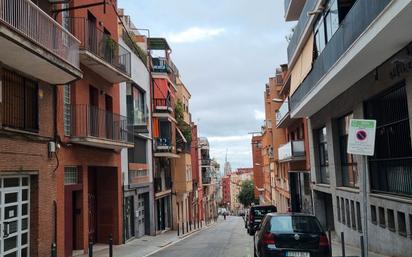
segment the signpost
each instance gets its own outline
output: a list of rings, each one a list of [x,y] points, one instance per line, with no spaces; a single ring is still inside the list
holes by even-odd
[[[347,153],[357,155],[361,155],[363,159],[363,202],[364,224],[363,228],[364,240],[364,255],[362,256],[368,257],[368,226],[367,219],[368,217],[367,212],[368,208],[367,187],[368,166],[367,165],[367,156],[373,156],[374,154],[375,143],[376,127],[376,120],[355,119],[351,119],[349,127],[348,144]]]

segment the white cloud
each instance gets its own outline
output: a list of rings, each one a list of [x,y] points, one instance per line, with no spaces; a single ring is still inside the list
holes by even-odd
[[[170,42],[175,43],[191,43],[203,40],[217,36],[225,32],[225,28],[207,28],[191,27],[183,31],[176,33],[171,33],[167,37]]]
[[[254,110],[254,116],[256,120],[265,120],[265,113],[261,111],[257,110]]]

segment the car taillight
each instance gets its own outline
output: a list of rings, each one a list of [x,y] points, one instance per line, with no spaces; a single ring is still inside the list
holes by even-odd
[[[276,239],[275,235],[269,232],[265,232],[263,235],[263,240],[262,238],[263,243],[267,245],[268,244],[275,244],[276,240]]]
[[[319,247],[325,247],[329,248],[329,243],[328,239],[326,235],[322,234],[320,237],[319,243]]]

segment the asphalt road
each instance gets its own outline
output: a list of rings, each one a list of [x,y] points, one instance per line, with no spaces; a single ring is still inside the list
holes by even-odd
[[[150,256],[151,257],[168,257],[172,256],[189,257],[253,257],[253,238],[247,234],[244,228],[244,220],[240,217],[229,216],[225,221],[219,221],[219,223],[207,229],[160,251]]]

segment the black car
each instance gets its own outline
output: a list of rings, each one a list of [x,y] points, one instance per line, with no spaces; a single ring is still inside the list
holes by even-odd
[[[331,257],[329,241],[317,218],[315,216],[306,214],[296,214],[292,213],[286,214],[267,214],[257,231],[254,238],[254,257],[270,257],[274,256],[291,257]]]
[[[247,226],[247,230],[249,234],[249,235],[253,236],[255,233],[256,228],[259,226],[262,220],[267,213],[277,212],[277,208],[275,206],[271,205],[256,205],[258,206],[254,206],[250,207],[248,214]]]

